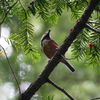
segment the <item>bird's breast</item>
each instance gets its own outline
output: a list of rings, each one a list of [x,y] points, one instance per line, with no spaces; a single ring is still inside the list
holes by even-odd
[[[43,48],[42,50],[46,56],[50,59],[51,59],[54,54],[57,50],[58,46],[51,40],[45,40],[42,42],[43,46],[42,44]]]

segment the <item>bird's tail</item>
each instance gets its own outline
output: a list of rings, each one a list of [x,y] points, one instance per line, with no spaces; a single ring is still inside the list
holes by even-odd
[[[73,73],[75,71],[74,67],[68,62],[64,59],[61,61],[64,65],[65,64]]]

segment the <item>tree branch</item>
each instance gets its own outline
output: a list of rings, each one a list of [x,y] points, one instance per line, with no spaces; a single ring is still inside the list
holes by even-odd
[[[100,97],[96,98],[90,100],[95,100],[100,99]]]
[[[94,9],[99,12],[100,12],[100,9],[97,7]]]
[[[21,96],[21,92],[18,80],[14,71],[8,58],[4,48],[0,45],[1,48],[3,49],[5,56],[10,68],[13,75],[18,87],[19,93]]]
[[[5,14],[4,17],[0,23],[0,38],[1,36],[1,26],[4,22],[8,14],[12,8],[16,5],[19,0],[17,0],[12,6],[11,5]]]
[[[46,80],[48,79],[48,77],[60,61],[61,59],[61,55],[64,55],[65,53],[68,49],[72,43],[76,38],[78,34],[82,31],[83,27],[84,29],[86,25],[86,23],[91,15],[93,11],[100,1],[100,0],[91,0],[88,6],[84,12],[80,19],[76,24],[73,29],[66,38],[63,43],[58,50],[54,55],[52,59],[50,61],[46,66],[44,69],[34,82],[32,83],[31,84],[25,92],[20,96],[18,100],[30,100],[32,96],[37,92],[35,91],[39,91],[38,90],[45,82],[46,84]]]
[[[100,23],[91,21],[89,21],[86,23],[95,24],[100,25]]]
[[[87,28],[97,33],[100,33],[100,30],[95,29],[90,26],[86,24],[86,28]]]
[[[49,79],[47,79],[48,84],[49,83],[58,89],[66,95],[72,100],[77,100],[73,98],[69,93],[59,86]]]
[[[1,25],[5,20],[8,14],[12,8],[16,5],[19,0],[17,0],[13,5],[9,7],[9,8],[5,14],[3,19],[0,23],[0,27]]]

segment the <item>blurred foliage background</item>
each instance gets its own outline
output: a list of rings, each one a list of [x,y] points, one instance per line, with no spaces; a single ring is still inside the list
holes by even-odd
[[[7,45],[5,46],[7,54],[9,58],[9,60],[17,76],[19,83],[20,83],[21,91],[24,92],[30,84],[32,82],[33,82],[42,71],[47,63],[48,63],[48,58],[46,58],[44,54],[41,52],[40,47],[40,41],[41,37],[44,33],[50,29],[52,38],[60,45],[61,45],[63,41],[66,37],[66,34],[68,34],[70,30],[76,22],[75,21],[74,19],[73,23],[70,19],[70,15],[71,15],[70,11],[64,10],[63,14],[59,18],[57,23],[55,24],[43,21],[41,18],[37,18],[33,16],[30,17],[29,21],[34,25],[33,30],[34,28],[34,35],[35,33],[34,41],[41,58],[38,62],[35,63],[34,64],[32,59],[24,55],[23,56],[23,52],[20,48],[18,52],[16,51],[15,47],[14,47],[7,43]],[[73,59],[68,61],[74,66],[76,70],[75,73],[71,73],[63,64],[59,63],[59,64],[55,69],[50,76],[51,81],[52,80],[67,91],[69,93],[77,100],[89,100],[92,98],[99,97],[100,85],[100,69],[99,67],[87,66],[85,62],[86,62],[86,59],[80,60]],[[16,84],[15,80],[12,74],[6,59],[4,55],[0,55],[0,99],[3,100],[17,100],[18,94],[18,88]],[[44,100],[48,94],[54,95],[54,100],[69,100],[69,98],[65,96],[62,92],[58,90],[54,87],[49,84],[44,84],[32,98],[31,100]],[[19,23],[19,19],[15,16],[12,17],[12,22],[5,23],[2,25],[2,29],[1,36],[7,36],[6,32],[8,31],[8,33],[15,33],[19,31],[20,24],[17,23]],[[66,52],[66,57],[69,58],[73,57],[72,56],[71,49],[70,47],[67,53]],[[4,41],[5,40],[0,40],[0,42],[2,46],[6,44]],[[23,2],[28,4],[31,1],[26,1],[28,2]]]

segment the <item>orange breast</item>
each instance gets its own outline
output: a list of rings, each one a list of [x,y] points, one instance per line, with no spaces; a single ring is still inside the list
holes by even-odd
[[[53,40],[49,40],[48,43],[47,43],[44,45],[42,50],[46,56],[50,59],[51,59],[54,54],[57,50],[58,46]]]

